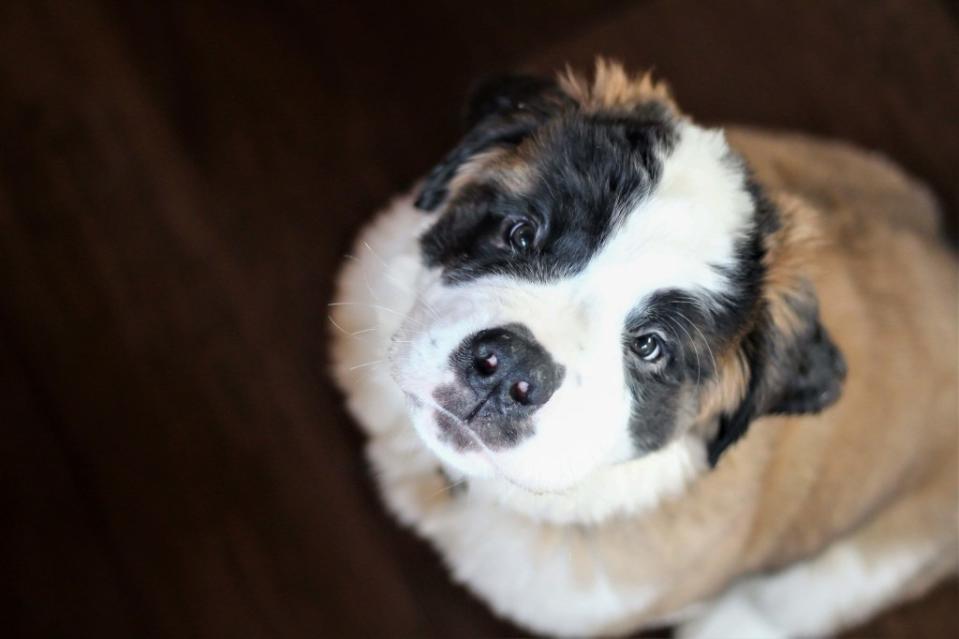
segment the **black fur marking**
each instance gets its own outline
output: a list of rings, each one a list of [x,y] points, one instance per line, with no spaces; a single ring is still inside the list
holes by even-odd
[[[675,142],[676,133],[667,111],[661,105],[650,104],[629,115],[606,116],[600,115],[568,114],[555,119],[535,132],[536,159],[530,168],[534,180],[528,192],[519,193],[482,181],[464,187],[450,202],[443,217],[420,239],[426,265],[441,268],[447,283],[465,282],[487,274],[506,274],[534,281],[548,281],[577,273],[582,270],[622,220],[623,216],[652,191],[662,172],[660,153],[667,152]],[[518,218],[531,219],[541,230],[536,248],[524,254],[515,253],[501,238],[504,222]]]
[[[414,205],[429,212],[435,209],[446,199],[448,183],[462,164],[477,153],[496,146],[512,147],[517,145],[551,116],[573,107],[574,101],[559,89],[554,81],[530,76],[506,76],[482,83],[474,91],[467,108],[466,119],[471,129],[459,144],[426,177]]]
[[[803,346],[796,349],[795,358],[791,363],[791,368],[784,374],[789,380],[789,384],[779,392],[769,409],[770,414],[803,414],[819,412],[838,400],[847,371],[847,367],[844,357],[829,337],[824,327],[817,320],[810,335],[803,342]]]
[[[514,121],[498,122],[475,129],[466,136],[459,146],[452,150],[439,164],[435,166],[425,178],[419,194],[415,202],[415,207],[429,211],[434,210],[446,197],[448,184],[460,166],[474,155],[496,145],[514,146],[535,129],[537,123],[525,118]]]
[[[716,374],[716,353],[722,353],[740,329],[738,321],[742,307],[751,303],[748,297],[729,298],[713,295],[697,297],[685,291],[670,289],[657,292],[641,304],[628,320],[624,334],[624,357],[627,381],[633,397],[634,405],[630,431],[638,450],[644,451],[655,450],[669,441],[678,421],[678,413],[683,407],[690,389],[699,389]],[[659,336],[667,352],[661,362],[652,365],[641,360],[632,353],[630,342],[638,336],[652,331]]]
[[[572,105],[572,101],[560,91],[554,80],[535,76],[511,74],[490,78],[477,84],[473,89],[466,110],[466,124],[471,128],[488,118],[522,112],[532,113],[542,117],[548,117],[559,106]]]
[[[763,376],[763,369],[764,361],[760,353],[762,346],[759,339],[759,333],[753,332],[744,339],[742,349],[750,370],[750,376],[745,395],[736,410],[729,414],[720,415],[718,431],[714,439],[707,443],[707,458],[711,467],[715,467],[721,455],[733,444],[745,434],[753,420],[757,415],[757,394],[760,381]]]

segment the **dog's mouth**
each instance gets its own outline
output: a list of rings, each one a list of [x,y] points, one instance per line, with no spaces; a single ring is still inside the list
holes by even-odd
[[[439,428],[442,441],[460,452],[474,451],[486,448],[479,434],[470,425],[490,399],[492,392],[481,397],[471,405],[467,404],[461,394],[457,393],[450,388],[441,386],[433,392],[434,418]]]
[[[565,491],[555,491],[527,486],[513,478],[500,467],[495,458],[496,452],[486,445],[480,435],[471,425],[467,418],[474,418],[489,401],[489,395],[482,398],[467,410],[460,414],[443,404],[434,394],[434,398],[425,402],[411,394],[407,395],[413,406],[433,408],[432,417],[438,428],[440,443],[460,453],[475,453],[487,463],[496,477],[525,492],[535,495],[564,495]]]
[[[469,409],[465,416],[458,417],[463,423],[466,428],[472,430],[469,426],[490,400],[499,390],[498,386],[494,388],[479,398],[472,408]],[[433,395],[439,404],[455,415],[455,410],[451,407],[443,406],[443,400]]]
[[[525,492],[535,495],[564,495],[564,491],[554,491],[532,488],[521,483],[511,477],[503,471],[493,458],[495,453],[488,448],[477,433],[464,421],[445,411],[438,410],[433,414],[441,433],[441,441],[449,439],[446,443],[455,442],[463,443],[468,442],[465,448],[460,449],[461,452],[477,452],[489,465],[495,475],[509,484]]]
[[[478,451],[483,447],[480,439],[464,420],[448,410],[437,408],[434,412],[433,417],[439,429],[439,438],[442,443],[450,446],[458,452]]]

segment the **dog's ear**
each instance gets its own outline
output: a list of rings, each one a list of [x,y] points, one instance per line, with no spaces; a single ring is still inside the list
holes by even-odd
[[[744,339],[742,357],[748,370],[748,380],[744,396],[734,409],[720,415],[719,433],[708,445],[709,462],[714,466],[722,453],[745,434],[753,420],[765,415],[800,414],[816,413],[828,407],[839,398],[847,369],[844,358],[822,324],[814,308],[801,311],[802,320],[797,332],[783,332],[766,318]]]
[[[780,365],[767,383],[767,404],[763,410],[764,414],[797,414],[816,413],[831,405],[838,399],[847,370],[844,358],[818,318],[807,329],[807,334],[790,344],[787,352],[780,356]]]
[[[746,432],[752,421],[764,415],[816,413],[828,407],[839,398],[847,369],[844,357],[821,322],[817,298],[811,282],[804,273],[806,262],[815,258],[815,222],[807,209],[796,201],[787,201],[780,208],[779,228],[766,241],[764,293],[756,321],[741,342],[735,359],[743,374],[738,377],[746,382],[739,401],[721,414],[718,434],[708,447],[709,462],[714,465],[722,453]]]
[[[466,120],[469,130],[461,141],[425,178],[415,203],[418,208],[429,211],[435,209],[446,197],[449,184],[462,164],[478,153],[497,145],[514,147],[549,118],[571,105],[573,100],[563,92],[554,80],[526,75],[507,75],[487,80],[478,84],[473,90],[466,109]]]
[[[570,100],[560,89],[556,81],[545,77],[519,74],[509,74],[486,79],[478,83],[472,88],[465,112],[467,126],[471,128],[490,117],[507,116],[521,112],[529,113],[544,118],[554,114],[557,107]]]

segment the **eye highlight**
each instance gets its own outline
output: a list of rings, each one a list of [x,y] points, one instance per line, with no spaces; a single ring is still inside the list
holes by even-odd
[[[506,234],[506,243],[514,250],[518,252],[525,252],[529,250],[534,246],[537,235],[537,230],[535,225],[527,220],[519,220],[510,226]]]
[[[665,352],[661,339],[656,335],[652,333],[648,333],[640,336],[633,340],[631,347],[634,352],[643,360],[650,363],[655,362],[662,358]]]

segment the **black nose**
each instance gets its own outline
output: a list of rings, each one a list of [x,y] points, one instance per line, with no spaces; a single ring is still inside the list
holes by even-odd
[[[476,394],[478,410],[490,411],[506,416],[521,416],[546,403],[561,383],[564,371],[536,341],[529,329],[519,324],[512,324],[482,331],[465,339],[454,359],[461,379]]]

